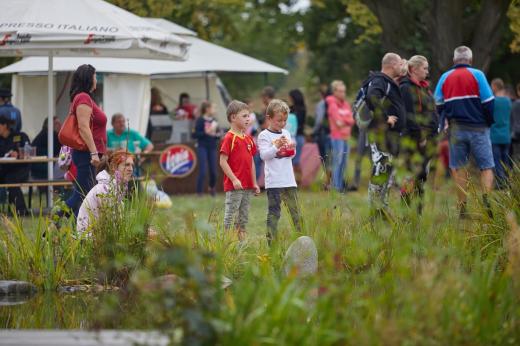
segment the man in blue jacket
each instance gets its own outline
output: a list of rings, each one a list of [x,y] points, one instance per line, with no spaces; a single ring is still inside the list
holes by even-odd
[[[11,104],[11,99],[12,95],[9,89],[4,88],[0,88],[0,116],[4,116],[6,118],[11,120],[13,124],[11,129],[16,132],[20,132],[22,127],[21,113],[19,109],[15,107]]]
[[[492,217],[491,209],[488,200],[487,194],[492,190],[494,177],[493,172],[494,162],[490,137],[490,127],[493,123],[494,96],[483,72],[471,67],[472,61],[472,50],[464,45],[454,49],[454,67],[442,75],[437,85],[434,96],[441,119],[441,127],[449,126],[449,165],[458,188],[458,204],[461,218],[466,217],[466,197],[468,174],[464,168],[471,153],[480,171],[480,180],[483,193],[483,201],[489,216]]]

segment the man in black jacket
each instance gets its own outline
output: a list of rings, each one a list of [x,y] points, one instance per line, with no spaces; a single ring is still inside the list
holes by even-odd
[[[401,75],[403,62],[399,55],[392,53],[388,53],[383,57],[381,72],[374,72],[369,76],[370,83],[367,90],[367,104],[373,112],[374,117],[371,123],[368,134],[371,152],[372,172],[368,189],[369,202],[372,216],[383,215],[387,217],[391,216],[388,209],[388,200],[389,190],[393,182],[394,170],[392,163],[393,156],[397,155],[399,151],[400,132],[405,128],[406,112],[399,86],[394,80]]]

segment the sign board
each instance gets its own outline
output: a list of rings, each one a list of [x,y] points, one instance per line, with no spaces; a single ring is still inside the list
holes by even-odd
[[[182,178],[188,176],[195,170],[197,163],[197,156],[193,149],[188,146],[180,144],[176,144],[170,146],[163,150],[159,158],[161,167],[168,176],[176,178]]]

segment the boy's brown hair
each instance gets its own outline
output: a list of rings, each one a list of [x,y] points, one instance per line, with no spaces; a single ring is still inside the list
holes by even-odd
[[[227,111],[227,118],[229,122],[231,122],[231,118],[233,115],[237,115],[240,111],[246,110],[250,111],[250,109],[248,105],[247,104],[237,100],[233,100],[228,104]]]
[[[283,101],[279,99],[275,99],[271,100],[267,107],[266,112],[266,117],[270,118],[274,116],[279,113],[283,113],[287,115],[289,114],[290,110],[290,109],[286,102]]]

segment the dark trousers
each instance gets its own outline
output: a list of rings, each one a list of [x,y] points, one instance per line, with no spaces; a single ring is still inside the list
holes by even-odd
[[[498,187],[502,187],[506,184],[507,180],[507,170],[511,168],[511,161],[509,149],[511,144],[492,144],[493,155],[495,167],[495,172],[497,184]]]
[[[27,182],[29,178],[29,168],[27,167],[10,169],[6,169],[4,166],[0,171],[0,183],[20,183]],[[8,201],[9,205],[14,205],[17,212],[24,213],[28,210],[27,209],[22,191],[20,187],[13,187],[8,189]]]
[[[269,241],[276,237],[278,224],[281,214],[281,203],[283,202],[288,209],[294,225],[297,231],[301,232],[303,227],[303,220],[300,211],[296,187],[288,187],[284,188],[266,188],[268,200],[267,226],[268,230],[267,237]]]
[[[217,168],[216,163],[216,148],[199,145],[197,149],[197,154],[199,162],[199,171],[196,184],[197,193],[202,193],[203,191],[206,174],[206,172],[209,172],[209,182],[208,184],[209,188],[215,188],[216,182],[216,172]]]
[[[361,179],[362,159],[369,151],[367,132],[367,129],[360,129],[358,135],[356,152],[355,167],[354,177],[352,186],[357,188],[360,184]]]
[[[331,158],[331,149],[332,147],[331,142],[330,135],[321,131],[320,132],[316,137],[316,142],[318,146],[319,153],[322,161],[322,166],[324,167],[326,171],[330,170],[330,166],[332,161]]]
[[[76,217],[83,200],[86,195],[92,188],[95,184],[95,167],[90,163],[91,159],[91,156],[89,152],[79,151],[73,150],[72,156],[72,160],[77,169],[77,175],[74,184],[73,192],[70,198],[66,202],[67,205],[71,210]]]

